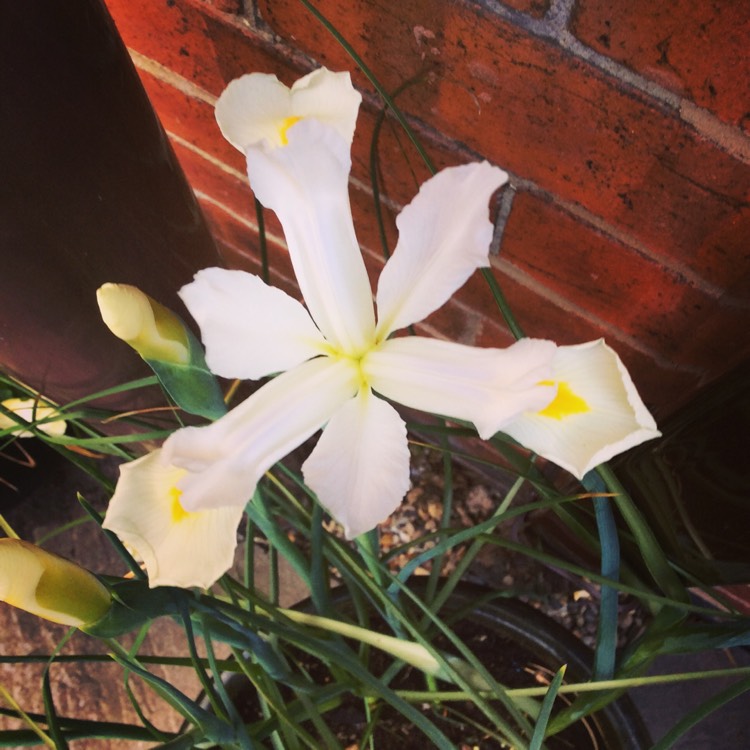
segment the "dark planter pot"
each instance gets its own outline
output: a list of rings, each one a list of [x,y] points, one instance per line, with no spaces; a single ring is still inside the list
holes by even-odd
[[[561,665],[567,665],[565,681],[570,683],[589,680],[594,655],[577,638],[553,620],[522,602],[505,599],[486,600],[492,592],[485,588],[463,583],[446,604],[441,615],[500,683],[510,688],[543,684],[552,678]],[[651,746],[650,737],[629,697],[623,696],[603,709],[545,741],[547,750],[638,750]],[[426,736],[388,705],[380,711],[375,734],[375,746],[389,750],[411,750],[426,746]],[[325,714],[326,722],[344,748],[361,741],[367,721],[360,700],[353,698]],[[438,708],[428,717],[459,747],[469,747],[487,750],[503,747],[498,741],[474,733],[470,725],[456,726],[455,720],[447,720]],[[253,689],[240,677],[233,675],[228,681],[228,687],[246,720],[258,720],[259,714]],[[407,669],[390,686],[399,689],[424,689],[424,677],[416,670]],[[333,593],[333,609],[345,615],[352,611],[352,603],[345,588]],[[301,660],[314,678],[323,683],[328,677],[327,668],[302,654]],[[387,668],[390,658],[373,649],[369,666],[373,674],[379,674]],[[413,590],[419,594],[424,592],[424,581],[412,579]],[[308,599],[294,608],[312,612],[312,603]],[[471,716],[472,707],[468,702],[458,708]],[[436,637],[432,643],[443,648],[444,644]],[[378,629],[378,621],[374,618],[371,627]]]
[[[0,286],[0,367],[56,401],[65,402],[150,373],[135,353],[111,335],[100,319],[94,292],[107,281],[134,284],[169,307],[183,309],[175,293],[198,270],[221,262],[196,201],[102,0],[29,0],[0,3],[0,160],[0,244],[4,250]],[[121,405],[129,408],[134,404],[127,395]]]

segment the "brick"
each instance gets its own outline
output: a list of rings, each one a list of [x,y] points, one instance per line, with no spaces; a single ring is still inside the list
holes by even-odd
[[[733,0],[673,0],[667,3],[655,3],[648,0],[632,0],[626,3],[613,3],[606,0],[579,0],[575,6],[570,30],[584,43],[601,53],[616,60],[649,79],[709,110],[727,123],[750,129],[750,57],[747,53],[750,42],[750,4]]]
[[[649,258],[585,225],[552,204],[527,193],[518,193],[514,202],[501,244],[501,257],[555,293],[584,309],[665,356],[673,357],[679,365],[685,342],[710,312],[717,307],[717,301]]]
[[[616,351],[629,371],[638,390],[648,407],[657,419],[662,419],[686,402],[702,381],[701,374],[689,369],[683,369],[658,360],[617,335],[617,331],[599,326],[586,316],[586,312],[560,307],[548,298],[542,296],[497,268],[495,274],[512,309],[527,336],[553,340],[562,345],[572,345],[602,338]],[[513,340],[497,314],[483,318],[483,330],[476,343],[482,346],[508,346]]]
[[[106,0],[107,6],[126,45],[162,65],[217,97],[228,81],[246,72],[255,71],[276,73],[287,82],[297,77],[299,70],[286,58],[276,52],[274,46],[240,19],[227,14],[217,14],[210,5],[182,0]]]
[[[550,7],[550,0],[505,0],[504,4],[514,9],[522,12],[536,18],[541,18],[546,14]]]
[[[735,255],[748,221],[746,213],[750,179],[748,167],[697,136],[672,112],[667,112],[641,92],[624,90],[620,81],[587,64],[548,40],[535,38],[474,3],[425,0],[393,6],[387,24],[382,22],[382,10],[371,1],[325,0],[317,4],[363,56],[380,80],[390,91],[414,77],[415,83],[398,99],[405,111],[457,142],[569,201],[576,202],[629,234],[659,255],[678,260],[714,285],[729,283],[739,273],[750,273],[750,259]],[[261,15],[281,37],[290,40],[324,64],[334,68],[352,68],[352,63],[321,27],[300,11],[295,0],[260,1]],[[717,248],[711,242],[719,234],[729,243]],[[370,89],[363,76],[354,76],[360,86]]]

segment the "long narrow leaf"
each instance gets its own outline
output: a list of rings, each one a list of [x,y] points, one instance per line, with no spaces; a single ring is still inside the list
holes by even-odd
[[[564,664],[558,671],[550,684],[543,701],[532,738],[529,746],[529,750],[540,750],[545,736],[549,720],[555,699],[562,683],[566,669]]]

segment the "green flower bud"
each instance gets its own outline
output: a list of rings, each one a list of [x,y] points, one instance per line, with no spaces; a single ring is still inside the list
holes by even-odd
[[[1,538],[0,543],[0,600],[50,621],[77,627],[96,622],[106,614],[111,605],[111,598],[108,590],[92,573],[65,559],[24,541],[11,538]]]
[[[182,364],[187,364],[190,360],[190,345],[187,331],[184,324],[178,316],[132,285],[108,283],[97,289],[97,300],[102,318],[113,334],[133,347],[144,359]]]

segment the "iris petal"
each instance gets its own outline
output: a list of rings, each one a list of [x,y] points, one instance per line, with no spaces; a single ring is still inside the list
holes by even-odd
[[[602,339],[580,345],[559,347],[553,361],[553,380],[563,383],[569,392],[586,404],[587,410],[574,410],[562,415],[552,410],[545,414],[527,412],[503,427],[503,431],[531,450],[562,467],[580,479],[585,473],[599,464],[628,449],[660,435],[653,418],[643,403],[633,384],[629,374],[617,354]]]
[[[358,112],[362,97],[353,87],[349,72],[332,72],[324,68],[320,68],[298,80],[294,83],[291,90],[292,106],[292,116],[300,118],[312,118],[335,128],[346,142],[351,145],[355,129]]]
[[[374,335],[374,314],[371,288],[354,230],[348,192],[350,161],[348,145],[335,129],[313,120],[302,120],[288,129],[288,146],[276,149],[254,148],[248,150],[248,168],[251,185],[261,203],[276,212],[283,227],[296,277],[310,313],[324,336],[333,346],[350,354],[364,351],[372,342]]]
[[[165,460],[189,471],[176,485],[182,492],[181,501],[184,508],[191,511],[226,505],[244,506],[264,472],[323,426],[339,408],[355,394],[357,389],[357,371],[346,362],[322,357],[306,362],[274,378],[219,420],[205,427],[187,427],[175,432],[164,444]]]
[[[291,118],[302,118],[311,117],[334,127],[349,145],[352,141],[361,95],[354,89],[348,72],[334,72],[321,68],[300,79],[289,89],[273,75],[259,73],[247,74],[230,82],[217,101],[215,113],[221,132],[228,141],[244,154],[249,147],[265,141],[269,147],[277,147],[283,144],[280,128],[283,122]]]
[[[213,508],[192,513],[183,511],[175,513],[174,503],[178,502],[179,493],[175,493],[176,482],[185,475],[185,470],[163,462],[162,451],[156,451],[121,467],[121,476],[107,511],[103,526],[114,533],[143,560],[148,573],[150,586],[170,585],[184,587],[198,586],[206,589],[229,569],[233,563],[237,528],[243,513],[243,506]]]
[[[546,340],[524,339],[506,349],[484,349],[423,337],[405,337],[388,340],[380,349],[369,354],[362,366],[372,388],[393,401],[421,410],[472,422],[485,440],[495,434],[506,423],[525,411],[542,409],[555,396],[555,387],[539,383],[549,377],[556,344]]]
[[[491,196],[507,179],[507,173],[485,161],[443,170],[422,185],[416,197],[396,218],[399,236],[395,250],[382,272],[378,283],[377,298],[379,339],[384,339],[392,332],[421,320],[444,304],[456,290],[463,285],[476,268],[489,265],[488,254],[493,231],[488,212],[488,202]]]
[[[409,487],[409,454],[405,424],[393,407],[367,390],[363,391],[346,403],[330,420],[314,450],[302,467],[305,480],[334,519],[343,525],[347,538],[353,538],[373,528],[397,508]]]
[[[191,314],[200,326],[202,340],[206,348],[206,361],[213,372],[226,378],[256,379],[291,368],[321,353],[325,342],[303,305],[279,289],[266,284],[258,277],[242,271],[211,268],[198,272],[193,282],[182,288],[180,295]]]
[[[272,144],[281,145],[278,132],[279,123],[292,115],[290,90],[275,75],[256,73],[244,75],[230,82],[217,101],[215,111],[216,120],[223,135],[234,147],[244,153],[248,147],[264,140]]]

